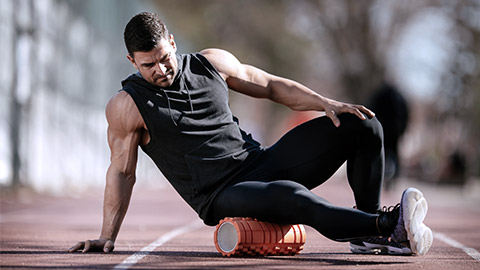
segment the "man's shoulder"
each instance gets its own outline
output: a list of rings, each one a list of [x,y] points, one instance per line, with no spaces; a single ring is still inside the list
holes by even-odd
[[[132,104],[134,103],[132,98],[131,97],[126,91],[122,90],[121,90],[117,92],[109,99],[109,100],[107,104],[107,109],[112,109],[125,108],[125,104],[126,105],[128,106],[131,102]]]
[[[131,96],[125,91],[121,90],[111,97],[107,104],[105,112],[107,120],[110,126],[115,126],[122,127],[122,129],[132,130],[136,130],[145,126],[142,118],[136,105]]]
[[[225,50],[216,48],[210,48],[202,50],[198,54],[207,59],[209,63],[221,76],[224,80],[233,74],[235,70],[237,70],[240,63],[235,56],[231,53]]]
[[[106,114],[108,119],[110,115],[111,116],[116,116],[113,118],[119,118],[123,115],[129,114],[132,110],[137,110],[136,106],[131,96],[125,91],[121,90],[116,93],[111,97],[106,106]]]
[[[205,58],[212,63],[215,63],[219,61],[224,61],[225,59],[229,59],[234,56],[229,52],[225,50],[216,48],[207,48],[197,53],[201,56]]]

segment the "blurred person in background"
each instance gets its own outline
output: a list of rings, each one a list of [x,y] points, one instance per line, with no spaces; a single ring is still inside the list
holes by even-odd
[[[425,254],[432,244],[432,231],[423,223],[427,210],[427,203],[421,192],[413,187],[405,190],[397,206],[381,210],[380,196],[384,170],[383,137],[382,127],[371,111],[363,106],[349,104],[326,98],[297,82],[270,74],[253,66],[243,64],[228,51],[217,49],[205,49],[198,53],[178,54],[174,38],[156,14],[145,12],[133,17],[126,26],[124,36],[129,60],[138,71],[122,82],[123,88],[112,97],[107,105],[108,139],[111,152],[111,164],[107,172],[104,199],[103,223],[99,239],[80,241],[68,251],[98,251],[111,252],[128,208],[134,184],[138,150],[139,146],[155,163],[176,190],[207,225],[216,225],[224,217],[250,217],[273,223],[309,225],[325,236],[336,241],[350,241],[351,250],[356,253]],[[292,129],[271,147],[265,148],[239,127],[238,119],[234,117],[228,105],[228,88],[253,97],[270,99],[298,111],[324,111],[326,115],[306,122]],[[354,193],[356,208],[338,207],[310,191],[328,180],[346,160],[349,185]]]
[[[405,131],[408,125],[409,111],[408,103],[401,93],[392,84],[384,83],[373,95],[371,98],[369,107],[375,112],[377,118],[382,125],[384,134],[385,166],[384,188],[390,190],[395,180],[399,175],[400,167],[401,166],[398,152],[399,142]]]

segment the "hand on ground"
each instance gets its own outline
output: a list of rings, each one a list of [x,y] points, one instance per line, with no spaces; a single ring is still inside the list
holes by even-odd
[[[68,248],[68,252],[72,252],[81,251],[82,253],[91,252],[97,252],[102,251],[106,253],[112,252],[114,249],[114,243],[112,240],[104,239],[99,239],[95,240],[91,240],[81,241],[69,249]]]

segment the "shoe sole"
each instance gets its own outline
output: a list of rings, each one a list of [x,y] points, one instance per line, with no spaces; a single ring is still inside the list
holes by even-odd
[[[431,229],[426,226],[423,222],[428,210],[428,205],[426,200],[423,196],[422,192],[415,188],[407,188],[402,195],[402,208],[404,224],[411,249],[413,254],[423,255],[427,253],[431,246],[433,241],[433,235]]]
[[[405,246],[403,247],[396,247],[391,245],[385,244],[380,244],[365,242],[364,241],[362,246],[356,244],[350,243],[350,249],[352,253],[361,254],[365,254],[388,255],[412,255],[412,253],[411,249]]]
[[[365,246],[362,246],[350,243],[350,249],[352,253],[357,254],[380,254],[382,253],[382,249],[378,248],[369,248]]]
[[[404,248],[397,248],[389,246],[383,245],[370,245],[369,243],[365,243],[366,246],[363,247],[361,246],[351,244],[350,247],[351,252],[355,254],[379,255],[411,255],[412,253],[410,249],[406,247]]]

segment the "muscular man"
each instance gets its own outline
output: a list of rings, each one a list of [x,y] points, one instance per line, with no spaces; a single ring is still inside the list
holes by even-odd
[[[135,179],[138,145],[151,158],[177,191],[207,225],[215,225],[223,217],[251,217],[259,220],[287,224],[307,224],[334,241],[351,241],[352,252],[369,253],[382,251],[399,254],[425,254],[430,247],[432,239],[431,230],[422,223],[428,209],[421,192],[413,188],[405,191],[399,205],[388,211],[380,211],[380,194],[384,168],[382,128],[370,110],[362,106],[343,103],[329,99],[294,81],[272,75],[255,67],[241,63],[229,52],[218,49],[207,49],[198,53],[178,54],[174,38],[160,19],[154,13],[140,13],[132,18],[125,28],[124,37],[129,59],[138,72],[122,82],[123,89],[112,97],[107,106],[108,140],[111,151],[111,161],[106,178],[103,225],[99,239],[79,242],[68,251],[111,251],[128,207]],[[291,130],[272,146],[266,149],[240,128],[228,105],[228,88],[256,98],[266,98],[297,110],[325,111],[326,115],[307,122]],[[344,208],[333,205],[309,191],[327,180],[346,160],[347,176],[355,198],[356,208]]]

